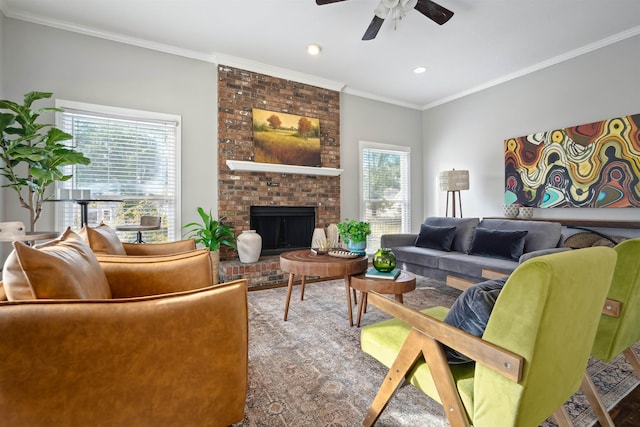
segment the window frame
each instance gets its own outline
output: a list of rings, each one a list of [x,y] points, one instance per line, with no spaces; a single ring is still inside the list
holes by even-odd
[[[405,209],[404,215],[401,219],[401,233],[409,233],[411,229],[411,163],[410,161],[411,147],[401,145],[389,144],[360,140],[359,143],[359,165],[360,169],[359,180],[359,199],[360,205],[359,214],[363,221],[366,220],[366,201],[364,197],[364,184],[365,179],[364,175],[365,171],[364,158],[364,154],[365,150],[372,150],[386,152],[393,154],[401,154],[406,156],[406,169],[401,168],[401,175],[404,171],[406,187],[406,199],[404,203]],[[367,253],[374,253],[379,248],[373,248],[367,243]]]
[[[181,189],[181,158],[182,154],[181,127],[182,116],[180,115],[119,107],[75,101],[64,99],[56,99],[55,103],[55,107],[64,110],[73,110],[81,112],[85,112],[112,118],[136,121],[175,123],[176,128],[175,139],[175,156],[174,160],[175,164],[174,191],[175,197],[174,201],[175,205],[174,219],[175,223],[171,226],[167,224],[167,237],[170,241],[181,239],[181,226],[182,222],[181,217],[182,206]],[[55,223],[57,224],[63,221],[63,213],[64,207],[60,202],[55,212]],[[56,126],[62,129],[62,112],[56,112],[55,117]]]

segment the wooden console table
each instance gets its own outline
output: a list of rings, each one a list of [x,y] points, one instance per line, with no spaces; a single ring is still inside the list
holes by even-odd
[[[589,227],[612,228],[619,228],[640,229],[640,221],[614,220],[588,220],[568,219],[546,218],[535,218],[525,219],[521,218],[493,217],[483,217],[489,219],[519,220],[524,221],[532,221],[555,222],[568,227]]]

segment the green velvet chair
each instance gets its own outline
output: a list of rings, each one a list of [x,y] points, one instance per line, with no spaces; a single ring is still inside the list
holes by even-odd
[[[612,248],[596,247],[565,252],[533,258],[521,264],[512,274],[498,297],[483,337],[478,338],[441,321],[449,310],[443,307],[435,307],[418,312],[372,292],[368,301],[396,318],[365,327],[361,333],[361,348],[390,369],[362,424],[373,425],[397,388],[405,380],[442,404],[451,426],[499,427],[504,426],[536,426],[553,414],[560,426],[572,425],[562,405],[581,385],[593,343],[603,304],[611,283],[617,254]],[[449,366],[441,343],[470,357],[476,362]]]
[[[640,378],[640,358],[636,355],[631,347],[640,340],[640,238],[623,241],[613,248],[617,253],[617,260],[612,282],[597,330],[591,356],[608,363],[615,357],[622,353],[633,367],[636,375]],[[601,426],[610,426],[614,425],[588,374],[585,374],[582,388],[600,422]]]

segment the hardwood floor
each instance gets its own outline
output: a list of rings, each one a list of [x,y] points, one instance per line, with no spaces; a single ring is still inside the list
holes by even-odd
[[[617,427],[635,427],[640,426],[640,386],[638,386],[617,405],[613,408],[610,414],[616,426]],[[601,427],[600,423],[596,423],[595,427]]]

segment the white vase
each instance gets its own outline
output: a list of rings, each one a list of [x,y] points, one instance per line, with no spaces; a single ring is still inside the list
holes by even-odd
[[[326,233],[327,237],[327,239],[332,247],[337,247],[339,239],[339,234],[338,229],[336,224],[332,223],[327,227]]]
[[[322,242],[326,241],[326,237],[325,230],[322,228],[315,228],[313,234],[312,233],[311,247],[318,248]]]
[[[261,254],[262,238],[255,230],[243,230],[241,234],[237,238],[237,246],[240,262],[245,263],[252,263],[257,262]]]

